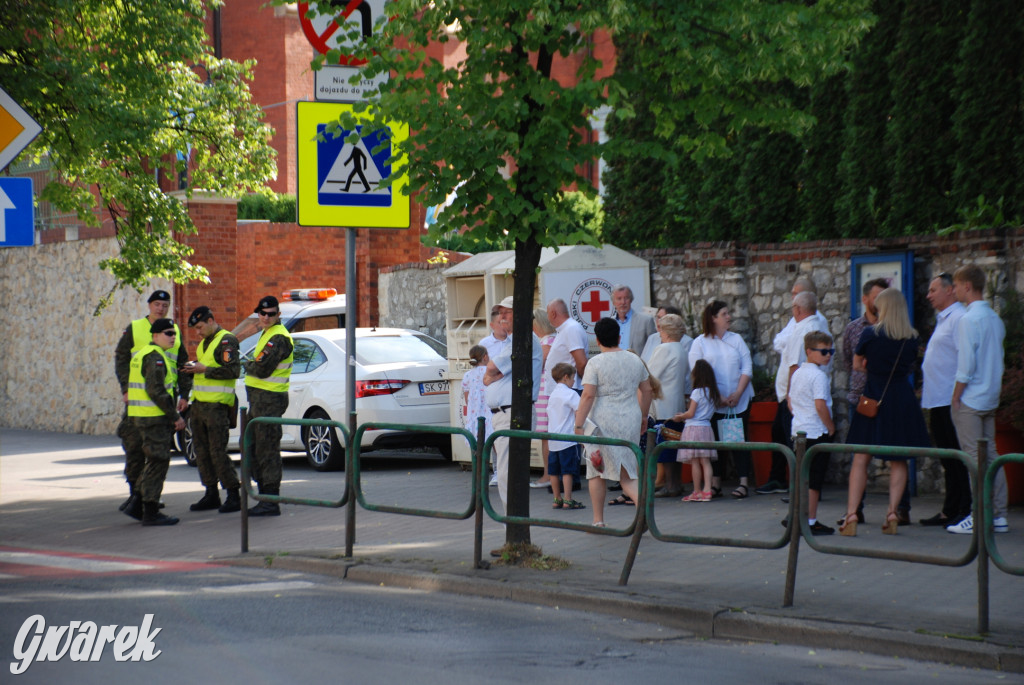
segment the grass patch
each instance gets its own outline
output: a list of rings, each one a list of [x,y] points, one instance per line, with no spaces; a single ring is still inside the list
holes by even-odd
[[[493,563],[508,566],[517,566],[530,569],[547,571],[554,570],[563,570],[571,567],[571,562],[552,555],[545,555],[540,547],[527,543],[505,544],[500,550],[502,555]]]

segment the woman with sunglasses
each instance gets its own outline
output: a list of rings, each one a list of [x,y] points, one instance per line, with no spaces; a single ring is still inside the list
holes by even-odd
[[[919,336],[909,321],[907,305],[903,293],[893,287],[880,292],[875,301],[878,319],[876,324],[864,330],[855,350],[853,368],[867,373],[863,396],[878,401],[877,413],[873,418],[855,411],[847,437],[847,444],[927,447],[931,445],[918,399],[911,384],[910,375],[918,357]],[[855,537],[858,520],[856,512],[866,487],[867,467],[872,455],[861,453],[854,455],[850,473],[847,512],[840,527],[840,534]],[[908,479],[907,457],[886,456],[890,468],[888,513],[882,528],[884,534],[896,534],[898,523],[897,508]]]

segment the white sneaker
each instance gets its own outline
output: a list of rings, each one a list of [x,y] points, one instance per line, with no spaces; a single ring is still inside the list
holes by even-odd
[[[492,474],[492,476],[489,482],[489,486],[492,487],[497,487],[498,485],[498,481],[497,476],[496,474]]]
[[[536,481],[530,481],[529,487],[534,489],[545,488],[549,488],[550,486],[549,482],[542,482],[538,480]]]
[[[1006,517],[997,517],[993,519],[993,526],[994,532],[999,533],[1008,533],[1009,531],[1008,521]]]
[[[973,534],[973,516],[969,515],[957,524],[951,525],[946,527],[947,532],[955,534]]]

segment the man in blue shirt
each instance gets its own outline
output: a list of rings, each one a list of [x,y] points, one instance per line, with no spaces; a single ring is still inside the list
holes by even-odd
[[[974,264],[960,267],[954,274],[954,291],[958,300],[966,305],[966,311],[960,321],[957,338],[957,369],[951,405],[952,415],[961,449],[972,457],[977,457],[977,442],[981,439],[988,440],[988,461],[998,457],[995,446],[995,412],[999,402],[1003,369],[1003,341],[1006,333],[1003,322],[984,299],[985,273]],[[1004,533],[1009,531],[1006,515],[1008,494],[1005,474],[1001,468],[994,479],[993,502],[993,527],[995,532]],[[968,516],[957,524],[948,526],[946,530],[952,533],[973,534],[973,516]]]

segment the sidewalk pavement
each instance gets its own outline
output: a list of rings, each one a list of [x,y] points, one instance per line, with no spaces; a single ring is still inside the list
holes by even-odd
[[[345,510],[284,505],[281,518],[250,519],[250,552],[241,554],[239,516],[187,510],[202,494],[196,471],[174,458],[164,492],[167,513],[181,517],[179,526],[147,529],[116,511],[127,492],[121,474],[123,458],[117,438],[5,429],[0,430],[0,537],[1,545],[280,568],[330,575],[352,581],[483,596],[604,613],[618,617],[656,622],[707,637],[774,642],[860,651],[1024,673],[1024,579],[989,566],[989,634],[978,636],[978,564],[950,567],[819,553],[801,542],[793,607],[782,607],[789,548],[757,550],[660,542],[645,533],[627,585],[618,584],[631,540],[540,526],[531,528],[531,541],[545,552],[571,562],[569,569],[546,571],[492,564],[488,570],[472,568],[474,519],[456,521],[373,512],[357,507],[353,558],[345,559]],[[363,489],[370,503],[452,511],[464,510],[470,502],[470,474],[435,457],[369,459],[363,465]],[[684,503],[676,499],[657,499],[655,521],[664,533],[771,541],[780,535],[787,508],[778,494],[731,500],[727,497],[708,503]],[[971,536],[950,535],[940,528],[901,527],[897,536],[884,536],[879,529],[886,509],[884,493],[870,493],[858,538],[817,538],[840,547],[908,551],[956,559],[969,548]],[[282,495],[328,500],[341,499],[344,473],[315,473],[300,460],[286,460]],[[530,512],[535,517],[587,523],[593,519],[588,494],[575,493],[588,507],[577,511],[552,510],[547,490],[533,489]],[[1006,563],[1024,567],[1024,510],[1010,510],[1011,533],[995,537]],[[827,485],[819,513],[830,526],[845,510],[845,488]],[[634,506],[606,507],[604,520],[612,527],[626,528],[635,514]],[[503,526],[485,517],[483,553],[504,544]],[[914,497],[912,517],[915,522],[940,510],[939,497]],[[488,492],[497,504],[496,488]]]

